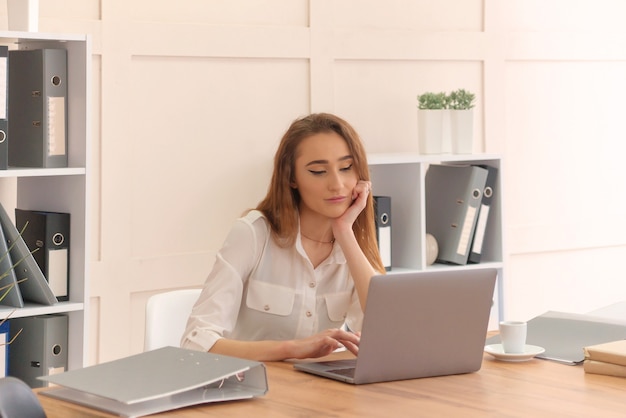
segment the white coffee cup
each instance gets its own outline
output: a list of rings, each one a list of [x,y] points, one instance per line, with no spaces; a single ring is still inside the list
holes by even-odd
[[[504,352],[514,354],[524,353],[525,349],[527,332],[527,323],[523,321],[501,321],[499,327],[500,337]]]

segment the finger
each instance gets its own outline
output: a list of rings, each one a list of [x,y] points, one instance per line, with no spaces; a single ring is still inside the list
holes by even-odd
[[[358,355],[359,350],[359,346],[350,342],[346,342],[343,344],[345,348],[353,354],[356,355]]]
[[[348,336],[344,338],[339,339],[339,341],[343,344],[349,343],[354,345],[357,346],[360,344],[360,337],[355,334],[349,333],[348,332]]]
[[[351,341],[358,344],[359,340],[359,335],[353,332],[344,330],[342,329],[331,329],[327,331],[331,332],[329,333],[331,334],[329,335],[338,340],[344,340]]]
[[[367,181],[359,181],[353,190],[352,197],[354,199],[356,199],[360,197],[366,198],[368,195],[371,189],[371,182]]]
[[[362,194],[365,198],[366,197],[370,194],[371,190],[371,182],[367,181],[364,181],[363,184],[363,190]]]

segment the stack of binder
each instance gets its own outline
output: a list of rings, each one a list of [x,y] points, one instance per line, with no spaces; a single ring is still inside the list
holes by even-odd
[[[69,319],[66,314],[50,314],[10,319],[11,342],[10,346],[8,374],[23,381],[33,388],[40,387],[48,387],[48,382],[38,378],[62,373],[67,370],[68,352],[68,331]]]
[[[68,166],[67,140],[68,114],[67,49],[36,49],[10,50],[5,46],[0,46],[0,170],[12,167],[55,168]]]
[[[488,223],[489,212],[497,177],[497,169],[488,166],[468,165],[440,165],[434,164],[428,167],[425,180],[426,192],[426,232],[433,235],[437,241],[439,249],[437,263],[461,265],[480,262],[486,228]]]
[[[31,302],[44,305],[54,305],[58,300],[49,284],[47,279],[33,255],[34,251],[43,251],[44,255],[52,250],[46,247],[46,242],[42,243],[44,248],[29,249],[23,237],[11,220],[4,207],[0,204],[0,253],[0,268],[2,268],[0,275],[4,275],[0,282],[0,287],[6,287],[0,295],[4,295],[0,304],[20,308],[24,307],[24,302]],[[36,234],[34,227],[30,234]]]

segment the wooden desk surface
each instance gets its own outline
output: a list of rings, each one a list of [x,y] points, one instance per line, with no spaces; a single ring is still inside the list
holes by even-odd
[[[253,399],[201,405],[155,415],[157,417],[199,418],[216,416],[223,417],[314,417],[323,416],[346,417],[462,416],[533,417],[541,416],[576,417],[609,417],[626,415],[626,379],[601,375],[586,374],[581,366],[570,366],[538,359],[517,363],[497,361],[485,353],[482,369],[476,373],[354,386],[293,370],[293,365],[287,362],[267,363],[269,391],[265,396]],[[112,417],[110,415],[39,395],[48,418],[63,418]],[[333,355],[346,357],[347,353]]]

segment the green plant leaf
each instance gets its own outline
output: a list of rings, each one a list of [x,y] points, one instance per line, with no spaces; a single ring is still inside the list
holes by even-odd
[[[426,92],[422,94],[417,96],[418,102],[418,109],[436,110],[441,109],[446,109],[447,105],[447,95],[443,92],[436,93],[430,92]]]
[[[465,110],[473,108],[474,106],[475,95],[474,94],[463,89],[459,89],[451,92],[448,96],[448,103],[449,109],[461,110]]]

